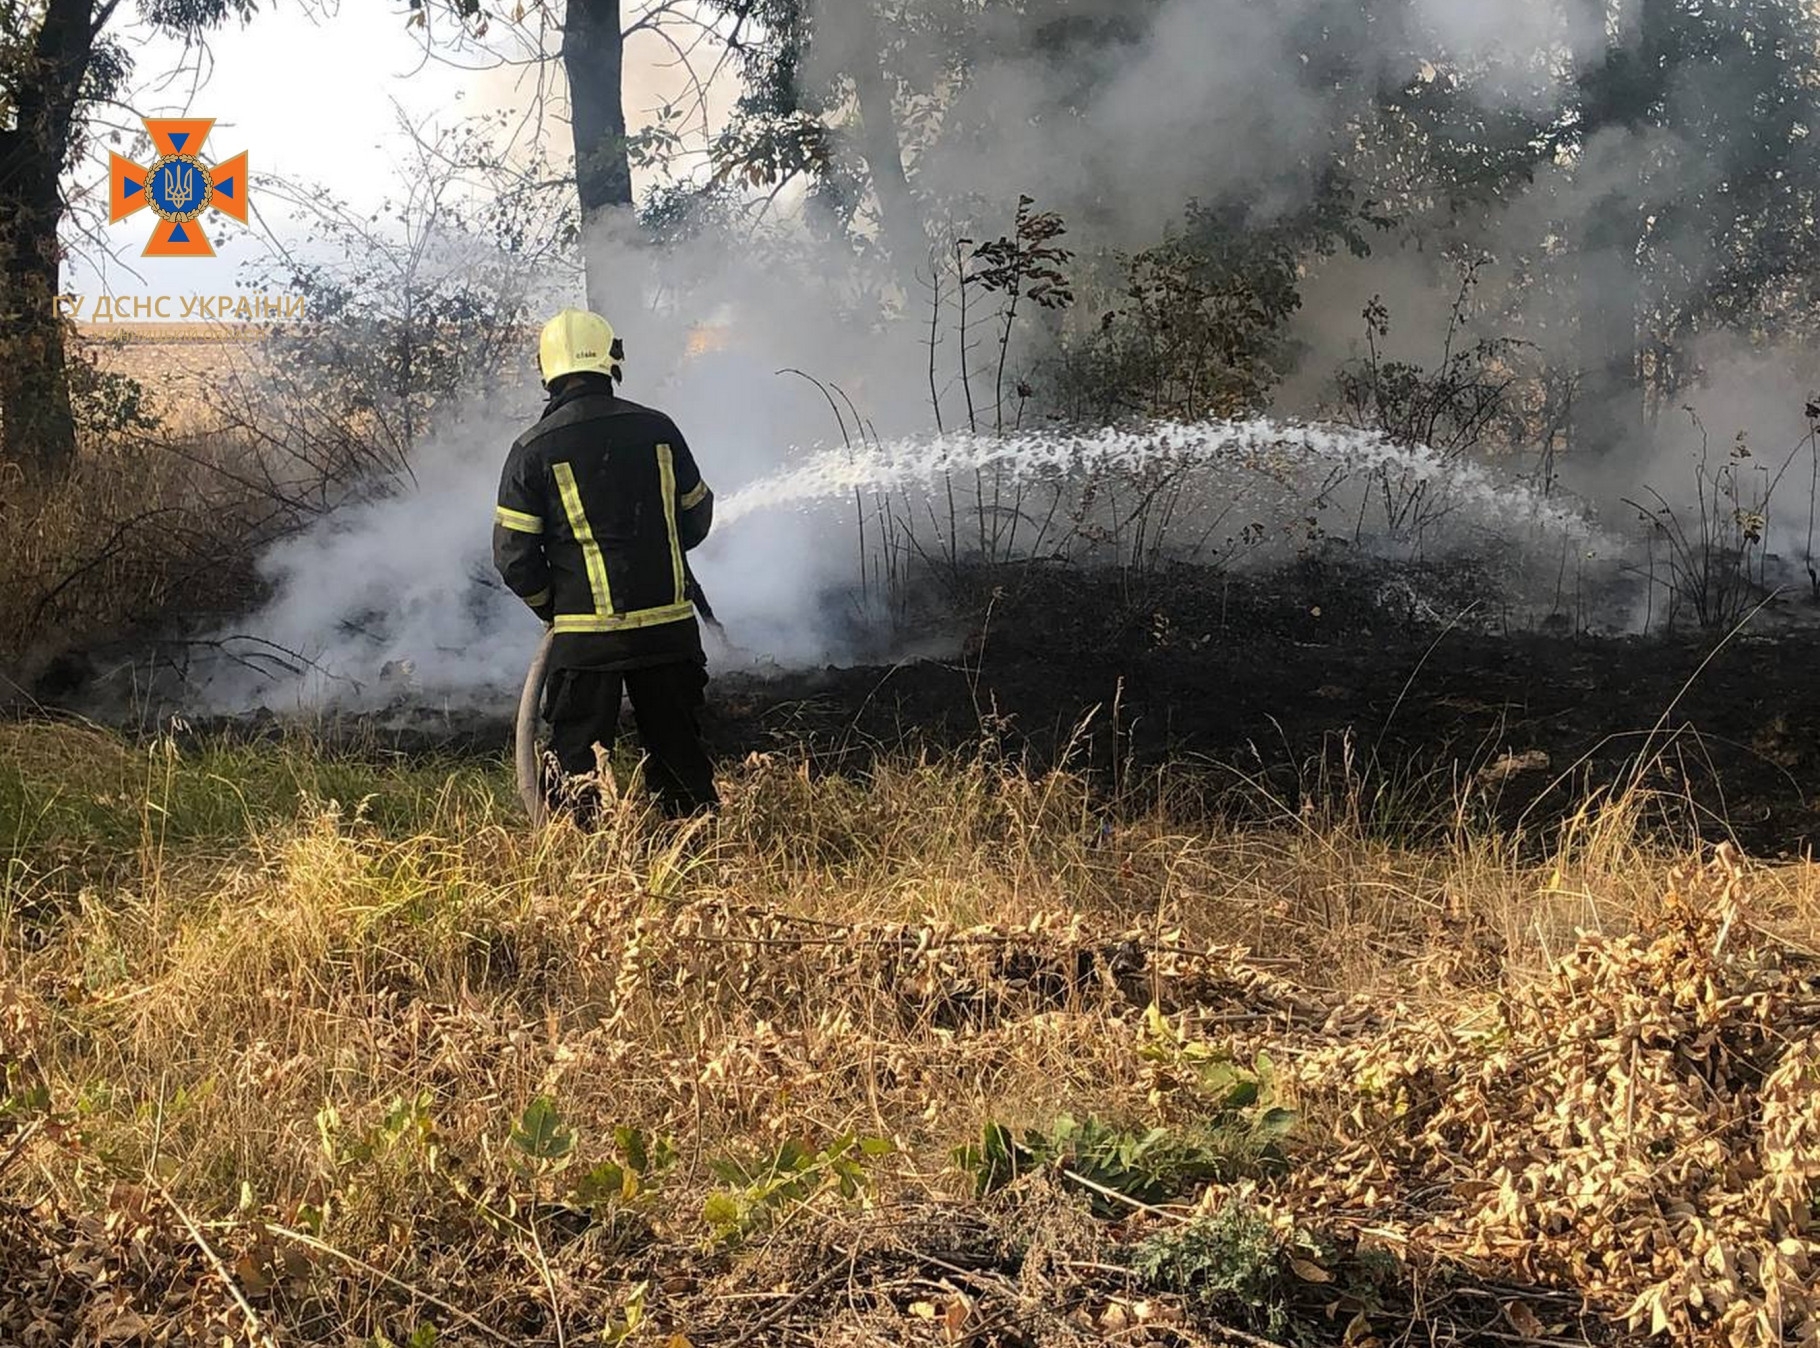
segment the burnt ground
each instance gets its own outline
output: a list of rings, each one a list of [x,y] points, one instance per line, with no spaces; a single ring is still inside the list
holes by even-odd
[[[1240,583],[1204,573],[1174,573],[1137,584],[1070,573],[1013,579],[954,659],[718,682],[707,729],[722,754],[806,743],[827,769],[859,768],[881,749],[992,747],[1046,766],[1063,757],[1110,780],[1118,770],[1182,762],[1212,808],[1265,815],[1361,796],[1379,824],[1400,830],[1452,822],[1455,802],[1541,842],[1596,789],[1645,786],[1659,827],[1736,840],[1760,856],[1796,855],[1820,837],[1820,631],[1803,625],[1768,636],[1693,633],[1666,637],[1599,637],[1548,621],[1517,631],[1470,572],[1336,574],[1307,568]]]
[[[1469,818],[1517,826],[1538,846],[1596,790],[1642,784],[1661,828],[1736,840],[1758,856],[1798,855],[1820,838],[1820,627],[1800,604],[1765,611],[1744,632],[1648,637],[1594,636],[1566,618],[1518,618],[1500,608],[1494,576],[1468,566],[1418,568],[1312,562],[1248,579],[1188,568],[1140,577],[1040,568],[924,585],[932,610],[911,624],[913,639],[955,651],[951,657],[773,675],[721,674],[712,685],[704,729],[719,756],[806,748],[819,771],[863,773],[880,753],[988,750],[1039,768],[1065,761],[1111,787],[1143,780],[1143,768],[1170,763],[1175,787],[1203,809],[1269,818],[1315,805],[1362,804],[1369,822],[1402,835],[1452,825],[1462,799]],[[455,719],[410,711],[353,723],[354,747],[497,755],[510,744],[509,704],[497,714]],[[194,733],[281,734],[281,722],[262,716],[194,726]]]

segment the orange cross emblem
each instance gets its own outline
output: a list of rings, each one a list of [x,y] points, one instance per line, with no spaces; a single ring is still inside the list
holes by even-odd
[[[159,220],[142,255],[155,257],[214,256],[214,251],[198,218],[211,209],[244,223],[248,220],[246,152],[210,168],[200,158],[201,146],[213,124],[213,119],[148,119],[143,119],[158,156],[149,170],[116,153],[110,155],[110,221],[121,221],[148,205]]]

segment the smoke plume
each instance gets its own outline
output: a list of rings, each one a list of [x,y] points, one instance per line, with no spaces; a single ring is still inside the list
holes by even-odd
[[[851,658],[862,578],[856,509],[881,547],[880,499],[928,545],[945,546],[933,490],[980,470],[1011,487],[1093,472],[1131,448],[1129,440],[1032,436],[982,450],[932,432],[962,422],[960,372],[967,362],[988,386],[990,357],[938,324],[932,378],[927,294],[883,283],[815,223],[813,202],[761,249],[721,230],[657,253],[620,237],[590,249],[615,279],[612,314],[629,350],[624,395],[668,410],[687,437],[724,510],[694,565],[738,649],[715,660],[789,666]],[[1238,202],[1260,223],[1306,206],[1325,157],[1377,88],[1435,79],[1437,66],[1474,67],[1486,120],[1550,108],[1599,27],[1526,0],[1423,0],[1395,23],[1374,26],[1329,0],[1166,0],[1149,20],[1091,45],[1024,50],[986,19],[949,116],[967,135],[917,141],[906,165],[920,201],[975,214],[925,222],[934,232],[1003,230],[1021,189],[1069,221],[1070,241],[1101,256],[1154,243],[1192,200]],[[1139,473],[1188,458],[1208,471],[1191,494],[1202,530],[1232,560],[1267,559],[1248,539],[1290,540],[1315,516],[1319,533],[1393,551],[1414,546],[1391,530],[1359,527],[1375,481],[1439,482],[1460,507],[1421,547],[1511,546],[1555,564],[1564,541],[1616,573],[1626,498],[1647,478],[1669,497],[1687,488],[1699,442],[1675,427],[1562,483],[1546,501],[1495,474],[1293,424],[1331,406],[1333,367],[1360,354],[1362,307],[1375,296],[1393,316],[1386,357],[1431,362],[1454,309],[1462,251],[1486,257],[1459,340],[1510,334],[1552,358],[1572,346],[1573,314],[1531,301],[1519,315],[1505,302],[1524,276],[1561,261],[1591,213],[1647,185],[1652,197],[1709,189],[1719,168],[1673,134],[1611,130],[1573,164],[1543,165],[1451,250],[1429,249],[1393,232],[1376,239],[1370,256],[1311,262],[1295,330],[1304,358],[1277,398],[1281,422],[1161,434],[1161,458],[1121,461]],[[492,494],[507,444],[541,406],[528,347],[520,385],[479,405],[451,408],[418,453],[412,490],[338,513],[266,559],[274,601],[241,628],[308,660],[304,678],[253,678],[242,665],[224,666],[200,696],[219,707],[384,700],[407,686],[418,699],[490,700],[515,683],[539,634],[535,620],[496,586],[486,557]],[[1803,370],[1714,332],[1699,353],[1710,379],[1708,433],[1725,441],[1769,405],[1777,410],[1766,455],[1799,439]],[[807,78],[833,80],[863,35],[846,0],[816,9],[820,33]],[[1650,246],[1676,259],[1682,288],[1693,290],[1716,261],[1696,222]],[[1310,75],[1311,40],[1351,22],[1345,80]],[[942,70],[944,33],[893,33],[904,66]],[[1704,79],[1669,91],[1708,118],[1751,115],[1725,104],[1724,84]],[[1059,21],[1118,20],[1125,0],[1054,5]],[[1547,445],[1511,456],[1508,468],[1534,470]],[[1018,371],[1037,348],[1016,348]]]

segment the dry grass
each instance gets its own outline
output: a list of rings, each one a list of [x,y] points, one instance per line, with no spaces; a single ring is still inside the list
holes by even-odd
[[[1236,832],[1185,812],[1165,775],[1109,803],[1066,774],[1035,778],[990,762],[897,763],[864,782],[811,778],[796,761],[754,758],[729,777],[726,813],[710,827],[664,827],[626,803],[595,836],[521,827],[501,768],[328,759],[301,742],[279,749],[139,747],[68,725],[0,727],[0,1057],[12,1102],[0,1108],[0,1337],[51,1342],[370,1341],[435,1324],[448,1342],[598,1342],[645,1314],[627,1340],[886,1342],[1211,1342],[1218,1338],[1190,1294],[1164,1295],[1124,1269],[1116,1249],[1189,1219],[1154,1206],[1121,1230],[1082,1214],[1083,1186],[1040,1176],[981,1201],[952,1151],[992,1122],[1045,1129],[1063,1113],[1139,1129],[1202,1117],[1158,1059],[1151,1002],[1241,1069],[1263,1048],[1292,1056],[1365,1007],[1437,1011],[1527,983],[1586,928],[1619,935],[1654,904],[1672,860],[1638,839],[1622,809],[1588,821],[1560,855],[1529,861],[1507,840],[1462,832],[1447,848],[1403,848],[1337,816]],[[675,1166],[602,1200],[579,1182],[599,1162],[626,1159],[615,1128],[671,1140]],[[1799,941],[1814,926],[1816,875],[1803,866],[1753,875],[1763,919]],[[1344,1090],[1307,1113],[1289,1148],[1292,1166],[1319,1157],[1344,1109]],[[536,1098],[552,1101],[574,1153],[537,1161],[522,1143]],[[794,1141],[811,1160],[781,1197],[764,1183]],[[761,1179],[730,1180],[724,1162],[761,1157]],[[750,1217],[730,1236],[712,1216]]]
[[[1754,877],[1727,845],[1707,863],[1678,868],[1636,936],[1589,935],[1546,976],[1500,987],[1461,1006],[1410,1008],[1310,1053],[1296,1065],[1304,1090],[1340,1106],[1329,1165],[1296,1176],[1274,1197],[1303,1218],[1320,1211],[1328,1230],[1351,1225],[1411,1257],[1519,1271],[1530,1286],[1554,1293],[1513,1302],[1507,1317],[1531,1336],[1577,1300],[1599,1306],[1636,1332],[1734,1347],[1820,1340],[1820,1233],[1814,1226],[1820,1156],[1820,1005],[1813,992],[1820,960],[1759,927],[1753,911]]]
[[[281,355],[275,362],[262,325],[152,324],[90,328],[74,349],[103,376],[135,380],[145,420],[134,420],[112,406],[113,424],[85,427],[73,470],[54,481],[34,480],[15,466],[0,464],[0,553],[9,563],[0,574],[0,698],[12,691],[5,681],[33,676],[48,658],[130,636],[170,636],[180,626],[245,612],[256,599],[255,559],[276,539],[376,477],[376,465],[358,439],[373,426],[344,424],[324,411],[320,389],[287,376]]]
[[[8,661],[40,647],[53,653],[156,626],[173,613],[205,614],[229,611],[248,594],[254,555],[284,514],[260,488],[235,477],[239,448],[220,441],[135,437],[88,444],[69,476],[49,485],[0,470],[0,548],[9,563],[0,577],[0,674]]]

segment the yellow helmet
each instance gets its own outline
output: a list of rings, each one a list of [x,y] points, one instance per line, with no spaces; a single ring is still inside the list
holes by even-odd
[[[543,326],[539,344],[539,363],[542,380],[546,387],[563,375],[591,372],[620,377],[619,363],[624,359],[623,345],[605,318],[587,310],[565,308]]]

